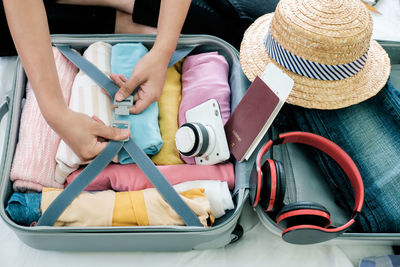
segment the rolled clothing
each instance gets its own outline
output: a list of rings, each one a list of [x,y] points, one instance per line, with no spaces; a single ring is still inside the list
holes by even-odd
[[[81,192],[63,212],[53,226],[76,226],[80,227],[85,226],[137,226],[160,225],[185,225],[183,221],[173,209],[154,188],[142,190],[141,191],[115,192],[110,190],[98,192]],[[214,220],[210,210],[210,205],[204,193],[204,189],[196,188],[179,193],[183,200],[192,210],[199,219],[203,226],[210,226]],[[44,188],[42,194],[41,209],[44,213],[54,199],[63,191],[59,189],[49,188]]]
[[[200,188],[204,188],[204,194],[209,201],[211,214],[217,219],[225,214],[225,210],[229,210],[235,208],[226,182],[215,181],[211,180],[205,180],[203,181],[191,181],[178,184],[173,187],[177,192],[182,193],[192,189]],[[15,192],[17,193],[13,193],[7,204],[6,210],[12,220],[21,225],[29,226],[34,222],[38,221],[41,215],[40,203],[41,203],[42,194],[38,193],[24,193],[26,194]],[[106,191],[100,191],[102,199],[100,200],[96,200],[99,195],[89,194],[80,195],[80,201],[84,202],[85,206],[80,206],[74,216],[79,220],[80,216],[85,216],[87,208],[88,210],[95,209],[100,212],[106,207],[106,214],[96,213],[95,218],[110,218],[109,208],[110,203],[114,203],[113,196],[118,197],[121,203],[127,202],[123,206],[129,206],[129,199],[124,199],[127,195],[122,193],[121,197],[113,191],[108,190]],[[89,224],[94,225],[110,224],[108,220],[95,222],[92,220]],[[128,195],[134,194],[135,198],[141,200],[136,193],[132,193],[132,191],[128,191]],[[118,210],[114,214],[120,214],[124,216],[122,212]],[[80,226],[83,226],[83,222],[80,222]],[[138,218],[142,218],[144,216],[137,216]]]
[[[161,96],[158,102],[159,115],[158,119],[160,128],[163,145],[158,153],[151,158],[156,165],[165,165],[184,164],[176,147],[175,140],[175,135],[178,129],[178,112],[182,94],[181,76],[182,70],[182,59],[181,61],[170,67],[167,71],[166,79]]]
[[[55,182],[56,157],[57,149],[60,142],[60,138],[56,132],[54,132],[43,117],[31,86],[29,80],[26,87],[26,102],[22,112],[19,131],[19,137],[14,156],[9,180],[13,181],[13,189],[20,192],[31,191],[41,191],[43,187],[49,187],[62,188],[62,184]],[[53,47],[53,52],[58,76],[64,100],[68,103],[70,99],[72,85],[78,70],[70,61],[65,58],[57,48]]]
[[[139,114],[130,114],[127,116],[119,115],[115,116],[117,120],[125,121],[129,121],[132,138],[147,155],[154,155],[159,152],[163,143],[158,122],[158,106],[156,101],[147,107],[144,111]],[[117,74],[123,74],[128,79],[131,75],[133,69],[139,61],[149,50],[140,43],[121,43],[113,46],[111,56],[111,72]],[[119,162],[122,164],[128,164],[135,162],[123,148],[119,153]]]
[[[11,196],[7,203],[6,212],[13,221],[20,225],[26,226],[30,226],[33,222],[37,222],[41,216],[41,212],[40,207],[42,193],[26,193],[14,192]]]
[[[229,69],[228,63],[224,57],[215,52],[209,52],[188,56],[185,60],[182,67],[182,100],[179,109],[178,118],[180,127],[186,122],[186,111],[199,105],[212,98],[217,100],[220,108],[223,123],[224,125],[230,116],[230,87],[228,79]],[[184,161],[189,164],[195,164],[194,158],[186,157],[182,156]]]
[[[357,232],[388,233],[396,233],[400,232],[400,178],[400,163],[399,159],[400,151],[400,93],[389,80],[384,88],[375,96],[361,103],[345,108],[334,110],[320,110],[303,108],[290,105],[283,110],[289,118],[280,118],[276,123],[283,125],[291,122],[290,130],[299,130],[311,132],[324,136],[337,144],[352,158],[359,170],[363,180],[365,193],[364,202],[361,212],[357,217],[355,225],[352,229]],[[313,151],[314,158],[319,165],[338,203],[348,211],[354,210],[354,195],[352,186],[347,176],[330,157],[321,152]]]
[[[71,98],[69,104],[69,108],[77,112],[80,112],[90,116],[94,115],[104,122],[105,125],[110,126],[112,118],[112,105],[110,97],[87,75],[81,70],[80,70],[75,79],[72,88]],[[65,178],[82,164],[88,163],[81,160],[65,142],[61,141],[58,148],[56,158],[57,164],[55,176],[55,180],[61,185],[65,183]],[[96,42],[89,46],[84,52],[83,57],[92,63],[108,76],[110,73],[111,45],[103,42]],[[117,161],[116,157],[113,161]]]
[[[121,165],[117,164],[110,164],[84,189],[88,191],[98,191],[111,189],[117,191],[132,191],[141,190],[154,187],[147,177],[139,168],[136,164]],[[158,169],[172,185],[178,184],[184,182],[196,180],[218,180],[222,182],[227,182],[229,189],[233,189],[235,180],[233,163],[226,163],[208,166],[183,164],[173,165],[157,166]],[[74,172],[69,176],[67,177],[65,186],[67,186],[81,173],[83,169],[81,169]]]
[[[234,209],[234,204],[228,187],[227,182],[223,182],[216,180],[198,180],[194,181],[190,181],[181,183],[174,185],[174,187],[177,192],[183,192],[190,189],[197,188],[204,188],[204,193],[209,201],[211,210],[211,212],[215,218],[219,218],[225,215],[225,211],[228,210]]]

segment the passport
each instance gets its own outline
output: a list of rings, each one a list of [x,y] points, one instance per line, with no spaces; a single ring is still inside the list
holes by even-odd
[[[233,156],[240,162],[249,158],[256,147],[269,128],[291,91],[293,86],[293,81],[289,76],[285,74],[277,67],[270,63],[262,75],[254,80],[224,126],[229,148]]]

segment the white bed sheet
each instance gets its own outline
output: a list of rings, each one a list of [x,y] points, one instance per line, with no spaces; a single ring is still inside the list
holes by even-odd
[[[368,245],[359,246],[349,245],[330,245],[322,244],[307,246],[297,246],[286,243],[263,227],[249,205],[245,206],[240,222],[244,229],[244,235],[241,240],[224,248],[209,250],[181,252],[66,252],[42,251],[31,248],[19,240],[16,234],[0,219],[0,266],[28,266],[32,267],[59,266],[127,266],[216,266],[220,267],[227,266],[318,266],[353,266],[358,265],[359,260],[364,257],[387,255],[393,253],[392,247],[387,245],[378,245],[374,246]],[[400,0],[381,0],[377,7],[383,14],[372,14],[374,21],[374,39],[400,41],[400,31],[395,27],[400,24]],[[16,59],[12,57],[0,58],[0,102],[2,102],[4,93],[9,90],[9,78],[4,75],[4,69],[12,67]],[[3,145],[4,121],[0,125],[0,144]]]
[[[344,267],[357,265],[359,260],[364,257],[385,255],[392,254],[392,248],[388,246],[346,246],[324,245],[298,246],[286,243],[280,238],[266,230],[250,207],[246,205],[239,223],[244,227],[245,233],[241,240],[224,248],[200,251],[196,250],[185,252],[67,252],[42,251],[30,248],[19,240],[13,231],[6,226],[4,222],[0,219],[0,266],[27,266],[31,267],[60,266],[94,266],[98,267],[123,266],[216,266],[220,267],[245,266],[307,266],[311,267],[330,266]]]

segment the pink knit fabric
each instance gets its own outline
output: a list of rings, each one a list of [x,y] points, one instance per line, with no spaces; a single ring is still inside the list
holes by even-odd
[[[186,111],[212,98],[216,99],[220,107],[223,123],[225,124],[230,115],[230,88],[228,80],[229,65],[224,57],[215,52],[210,52],[193,55],[186,58],[182,67],[182,98],[178,113],[179,127],[186,122]],[[182,157],[182,159],[189,164],[195,164],[194,158]]]
[[[43,187],[63,188],[60,184],[55,181],[54,176],[56,163],[55,158],[60,139],[58,135],[52,130],[43,117],[41,113],[33,91],[28,80],[26,88],[26,102],[21,117],[19,132],[19,138],[14,157],[10,177],[13,182],[13,189],[20,192],[33,191],[41,191]],[[62,55],[58,49],[53,47],[53,51],[58,75],[62,91],[66,102],[69,102],[72,84],[77,73],[78,69]]]
[[[115,164],[110,164],[93,180],[85,190],[90,191],[98,191],[112,189],[116,191],[132,191],[141,190],[154,187],[149,180],[139,168],[136,164],[129,164],[125,165]],[[234,185],[234,170],[232,162],[210,166],[190,165],[186,164],[170,165],[159,165],[157,167],[169,182],[173,185],[188,181],[199,180],[219,180],[223,182],[226,181],[230,189],[233,189]],[[66,178],[66,187],[82,172],[83,168],[74,172]]]

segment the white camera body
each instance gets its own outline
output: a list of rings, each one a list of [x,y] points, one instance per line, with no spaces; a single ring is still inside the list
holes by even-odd
[[[191,109],[186,112],[186,123],[179,128],[175,136],[175,141],[178,151],[184,156],[191,157],[195,157],[195,161],[197,165],[213,165],[228,160],[230,156],[230,153],[225,133],[219,106],[218,102],[214,99],[211,99]]]

